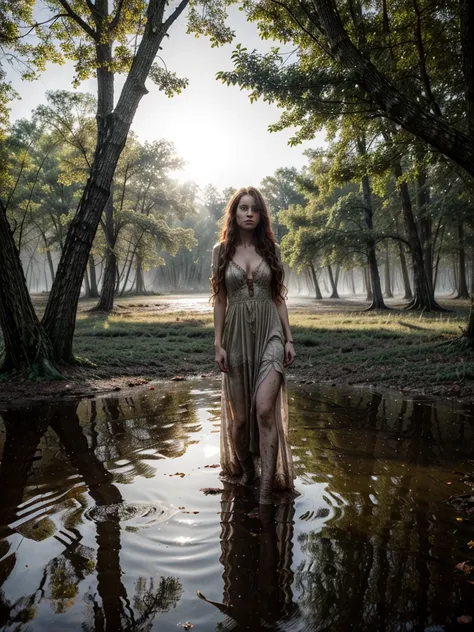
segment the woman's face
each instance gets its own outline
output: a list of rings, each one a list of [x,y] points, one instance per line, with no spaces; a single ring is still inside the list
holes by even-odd
[[[236,211],[236,222],[238,227],[245,230],[254,230],[259,222],[260,220],[260,211],[257,207],[256,199],[252,195],[245,194],[240,199]]]

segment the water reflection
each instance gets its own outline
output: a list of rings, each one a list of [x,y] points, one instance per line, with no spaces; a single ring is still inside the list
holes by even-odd
[[[140,416],[128,419],[117,398],[102,399],[104,423],[97,425],[97,402],[92,402],[89,426],[90,444],[79,419],[77,402],[68,402],[39,409],[2,412],[5,434],[0,471],[0,556],[0,586],[4,585],[16,565],[16,556],[7,537],[15,533],[38,543],[52,536],[63,551],[47,563],[35,588],[30,594],[11,602],[0,589],[0,627],[20,629],[34,619],[41,602],[48,601],[55,614],[62,614],[73,605],[78,594],[80,582],[94,571],[98,592],[84,594],[83,599],[89,605],[90,617],[82,622],[82,630],[151,630],[154,616],[177,606],[182,590],[178,577],[138,577],[133,595],[129,595],[122,581],[120,512],[112,511],[95,523],[97,547],[84,546],[79,526],[88,505],[84,498],[85,490],[93,500],[96,508],[127,507],[116,482],[131,482],[136,475],[152,477],[155,469],[140,459],[140,450],[152,446],[156,440],[151,429],[160,425],[161,453],[147,454],[147,460],[180,454],[186,447],[187,432],[174,422],[185,411],[187,424],[193,419],[179,393],[162,397],[159,407],[150,408],[146,399],[141,401]],[[121,457],[128,457],[127,473],[112,473],[105,467]],[[48,493],[31,496],[33,486],[24,500],[29,475],[33,475],[35,488],[49,487]],[[63,510],[62,523],[60,527],[47,515],[54,506],[54,513]],[[157,422],[156,416],[161,412],[168,424]],[[71,481],[78,478],[81,484],[71,486]],[[134,408],[133,400],[127,400],[128,408]],[[43,461],[43,467],[34,466],[35,461]]]
[[[189,620],[199,630],[342,630],[379,631],[454,629],[457,615],[474,615],[474,586],[452,572],[455,563],[472,557],[467,542],[474,540],[473,525],[455,520],[459,515],[445,503],[448,495],[467,491],[456,472],[473,471],[474,429],[472,411],[367,392],[346,392],[311,388],[291,390],[291,441],[302,497],[279,508],[260,522],[247,517],[257,501],[251,492],[225,484],[221,496],[203,496],[201,487],[223,487],[218,478],[219,388],[181,384],[121,397],[3,412],[0,430],[0,630],[45,629],[52,627],[97,631],[174,630]],[[195,597],[199,589],[213,605]]]
[[[456,522],[454,514],[446,510],[444,502],[449,495],[446,485],[457,479],[454,471],[470,467],[467,460],[472,456],[472,443],[461,444],[458,439],[465,436],[467,422],[472,440],[472,415],[444,410],[441,424],[437,409],[428,402],[409,402],[372,393],[354,399],[337,396],[320,403],[318,408],[326,422],[315,424],[310,434],[308,425],[299,426],[299,440],[294,441],[300,459],[298,466],[304,477],[324,482],[323,500],[331,517],[321,528],[301,530],[299,540],[304,560],[296,572],[296,581],[301,594],[299,602],[309,630],[426,630],[431,626],[454,623],[458,613],[472,612],[473,588],[453,574],[453,564],[456,554],[467,556],[469,528]],[[307,511],[300,519],[311,522],[314,512]],[[301,405],[305,416],[310,400]]]
[[[242,629],[251,630],[267,629],[274,624],[287,618],[295,608],[292,590],[293,577],[292,564],[294,502],[266,508],[259,521],[249,518],[248,513],[257,506],[255,493],[225,483],[221,501],[221,555],[219,560],[223,567],[224,588],[223,593],[223,602],[210,602],[226,615],[225,621],[218,628],[224,630]]]

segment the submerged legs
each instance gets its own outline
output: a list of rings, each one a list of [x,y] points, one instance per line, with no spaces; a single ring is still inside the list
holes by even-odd
[[[282,381],[282,376],[273,366],[258,388],[255,402],[260,441],[261,473],[260,504],[272,504],[272,494],[273,482],[276,466],[278,451],[278,433],[276,425],[276,404]]]
[[[233,445],[243,471],[240,481],[241,485],[247,485],[254,481],[255,475],[255,471],[253,457],[249,449],[249,442],[248,413],[246,410],[245,398],[243,394],[239,397],[232,397],[231,403],[232,415],[232,437]]]

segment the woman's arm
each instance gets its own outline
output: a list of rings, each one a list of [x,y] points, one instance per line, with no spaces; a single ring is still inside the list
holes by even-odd
[[[221,282],[218,287],[218,292],[214,299],[213,319],[214,323],[215,339],[215,358],[220,370],[224,372],[228,371],[226,351],[222,347],[222,341],[227,305],[227,293],[224,282]],[[213,278],[217,275],[220,244],[218,244],[213,248],[212,271]]]
[[[290,328],[288,312],[285,298],[281,297],[275,301],[282,326],[285,342],[284,362],[284,366],[287,367],[293,363],[296,356],[294,349],[294,345],[291,330]],[[279,245],[275,243],[276,252],[279,263],[283,267],[281,259],[281,254]]]
[[[276,302],[277,308],[280,318],[282,325],[285,341],[285,343],[289,341],[293,342],[293,340],[290,327],[289,320],[288,312],[286,302],[282,297],[279,302]]]
[[[285,368],[290,366],[294,361],[296,356],[291,332],[289,323],[288,312],[286,302],[282,297],[279,302],[276,302],[277,308],[282,325],[285,340],[284,351],[284,360],[283,364]]]

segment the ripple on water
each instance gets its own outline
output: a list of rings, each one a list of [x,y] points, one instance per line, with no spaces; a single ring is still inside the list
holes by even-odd
[[[179,623],[192,622],[195,630],[258,629],[260,615],[278,613],[270,629],[309,632],[346,630],[397,632],[402,629],[440,630],[460,614],[474,614],[474,589],[463,576],[453,575],[454,563],[468,558],[472,527],[444,502],[449,495],[467,491],[455,471],[472,471],[473,415],[363,391],[357,398],[343,397],[337,389],[312,388],[314,394],[291,386],[290,435],[300,495],[292,506],[280,506],[272,521],[251,520],[247,512],[255,506],[255,498],[218,480],[218,456],[219,386],[214,387],[209,389],[209,382],[160,386],[160,393],[134,391],[125,404],[119,397],[58,405],[46,434],[41,439],[35,424],[6,423],[0,438],[0,522],[4,533],[0,543],[0,594],[8,632],[24,620],[39,632],[55,629],[95,629],[96,621],[109,630],[132,630],[138,621],[149,631],[176,630]],[[220,487],[220,495],[206,496],[200,489]],[[198,600],[197,589],[215,603]]]
[[[118,522],[128,522],[126,529],[140,529],[147,528],[167,521],[181,511],[178,508],[159,501],[151,503],[119,503],[108,505],[103,505],[95,506],[85,512],[84,517],[93,522],[100,523],[109,521]]]

